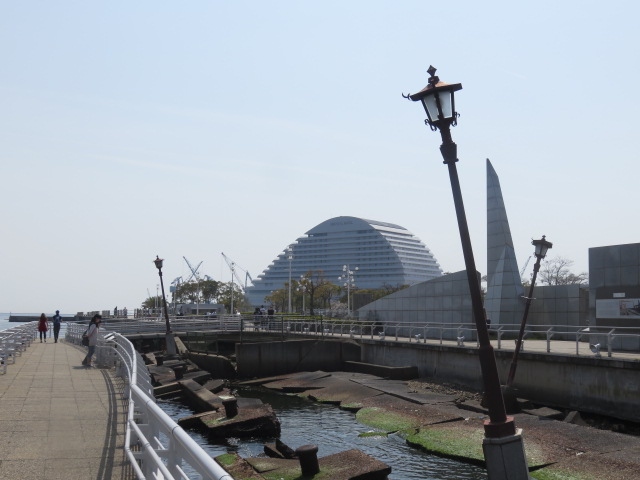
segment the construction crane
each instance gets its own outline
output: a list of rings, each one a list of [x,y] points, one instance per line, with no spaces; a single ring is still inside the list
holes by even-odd
[[[193,277],[197,281],[199,281],[198,272],[199,269],[203,262],[202,261],[194,268],[187,259],[183,255],[183,258],[188,266],[191,272],[191,274],[187,280],[186,283],[188,283]]]
[[[520,277],[522,278],[523,275],[532,257],[533,256],[529,256],[523,267],[520,272]]]
[[[233,276],[237,282],[237,284],[245,290],[246,290],[247,286],[247,279],[251,280],[252,283],[254,281],[248,271],[238,266],[235,262],[230,259],[222,252],[221,253],[231,271]],[[236,270],[240,270],[245,273],[244,287],[243,283]]]

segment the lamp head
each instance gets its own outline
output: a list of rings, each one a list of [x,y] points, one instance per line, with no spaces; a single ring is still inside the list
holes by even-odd
[[[158,255],[154,261],[155,265],[159,271],[160,270],[161,270],[163,265],[163,261],[165,260],[159,258],[159,256]]]
[[[430,75],[428,81],[428,85],[416,94],[402,95],[407,98],[413,101],[421,101],[428,117],[426,122],[434,132],[438,128],[457,124],[457,117],[460,115],[455,111],[454,92],[463,89],[460,83],[454,84],[450,84],[440,81],[439,77],[435,75],[436,69],[431,65],[427,71]]]
[[[540,240],[532,240],[532,244],[535,248],[535,253],[536,257],[541,259],[545,257],[547,253],[548,249],[552,248],[552,243],[547,241],[544,234]]]

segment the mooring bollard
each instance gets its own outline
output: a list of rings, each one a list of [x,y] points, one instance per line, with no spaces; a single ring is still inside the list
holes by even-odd
[[[174,368],[174,372],[176,380],[180,380],[183,378],[186,368],[186,366],[177,366]]]
[[[225,413],[227,418],[231,418],[236,416],[238,413],[237,399],[233,397],[231,398],[226,398],[222,400],[223,405],[225,409]]]
[[[305,445],[298,448],[295,451],[298,456],[299,461],[302,473],[302,475],[307,476],[314,475],[320,472],[317,456],[318,449],[317,445],[309,444],[310,445]]]
[[[156,355],[155,358],[157,367],[158,366],[162,366],[164,361],[164,356],[160,355]]]

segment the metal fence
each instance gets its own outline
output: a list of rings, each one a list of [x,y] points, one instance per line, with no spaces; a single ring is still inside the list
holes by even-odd
[[[341,319],[292,315],[243,315],[229,315],[213,318],[204,316],[178,317],[170,319],[172,331],[177,334],[225,332],[264,332],[279,336],[283,339],[303,335],[326,337],[342,337],[386,341],[430,343],[452,343],[462,346],[477,343],[476,323],[449,324],[445,323],[396,322],[385,322],[351,319]],[[626,327],[546,325],[526,325],[523,340],[546,340],[546,352],[553,352],[553,342],[575,342],[575,353],[579,356],[583,350],[586,354],[605,352],[611,357],[618,353],[640,353],[640,327]],[[141,318],[134,321],[109,321],[102,323],[105,329],[126,335],[167,332],[164,318]],[[520,328],[520,324],[501,324],[490,328],[489,333],[497,349],[512,349]]]
[[[6,374],[8,365],[15,364],[16,357],[21,355],[31,344],[37,335],[37,326],[38,322],[26,322],[12,328],[0,331],[0,373]]]
[[[218,480],[234,480],[229,474],[156,404],[148,370],[141,356],[135,349],[132,343],[119,333],[102,329],[96,349],[96,364],[105,367],[115,367],[116,375],[122,378],[125,384],[123,395],[128,405],[125,438],[125,451],[138,480],[149,479],[179,480],[195,479]],[[88,326],[80,324],[68,324],[66,340],[80,345],[82,336]]]

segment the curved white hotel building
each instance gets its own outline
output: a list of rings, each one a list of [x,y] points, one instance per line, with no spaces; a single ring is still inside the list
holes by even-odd
[[[336,284],[341,284],[338,277],[343,275],[343,266],[347,264],[352,271],[359,267],[354,276],[355,286],[360,289],[375,289],[387,285],[410,285],[442,276],[442,270],[430,250],[414,235],[406,229],[394,224],[345,216],[341,216],[324,221],[301,236],[291,246],[291,260],[286,248],[258,277],[246,291],[249,301],[254,305],[265,304],[264,298],[273,291],[284,288],[289,279],[290,271],[292,280],[296,280],[309,271],[322,271],[326,279]]]

